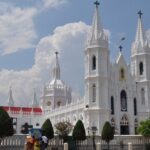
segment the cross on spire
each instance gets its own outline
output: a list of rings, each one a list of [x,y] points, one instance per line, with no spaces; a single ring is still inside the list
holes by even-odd
[[[101,4],[97,1],[99,0],[95,1],[94,3],[96,6],[97,8],[99,4],[100,5]]]
[[[121,45],[119,46],[120,52],[122,52],[123,47]]]
[[[55,53],[57,57],[58,53],[58,52],[56,51]]]
[[[138,12],[139,18],[141,18],[143,14],[141,10],[139,11]]]

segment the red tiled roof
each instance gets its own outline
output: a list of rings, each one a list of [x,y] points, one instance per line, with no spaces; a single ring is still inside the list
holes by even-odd
[[[9,108],[10,107],[6,106],[1,107],[6,111],[10,110],[9,109]]]
[[[13,112],[18,112],[29,113],[33,112],[34,113],[42,113],[42,109],[39,107],[35,108],[29,107],[12,107],[4,106],[2,107],[5,111],[9,111],[9,110]]]
[[[31,112],[32,110],[32,108],[30,107],[22,107],[22,111],[25,112]]]
[[[10,108],[11,111],[15,111],[19,112],[21,109],[21,107],[10,107]]]
[[[37,112],[41,113],[42,111],[42,109],[40,108],[33,108],[33,112]]]

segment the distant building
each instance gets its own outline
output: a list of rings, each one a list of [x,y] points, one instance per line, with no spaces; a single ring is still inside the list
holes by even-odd
[[[110,61],[110,53],[108,40],[107,36],[104,32],[99,14],[98,1],[96,4],[90,35],[89,33],[87,44],[84,51],[85,61],[85,94],[83,98],[73,98],[71,88],[66,85],[61,79],[60,74],[60,67],[57,52],[54,65],[52,71],[52,80],[43,89],[41,97],[42,106],[40,108],[34,92],[33,106],[29,108],[19,107],[15,107],[12,95],[12,91],[10,88],[10,93],[8,107],[4,107],[15,120],[17,134],[20,132],[22,124],[27,123],[34,126],[41,126],[47,117],[51,119],[53,125],[58,122],[67,120],[74,124],[76,123],[78,119],[83,120],[86,130],[87,130],[93,127],[97,127],[97,134],[100,134],[105,121],[110,121],[111,125],[114,127],[116,134],[135,134],[135,131],[140,121],[149,118],[150,112],[150,45],[146,37],[142,23],[141,11],[139,14],[137,29],[135,39],[132,44],[131,51],[131,64],[128,66],[122,53],[122,47],[120,46],[120,51],[116,60],[113,64]]]

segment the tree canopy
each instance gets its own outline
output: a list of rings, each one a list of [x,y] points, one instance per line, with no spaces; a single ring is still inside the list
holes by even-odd
[[[138,128],[137,127],[137,132],[142,135],[146,137],[149,137],[150,135],[150,119],[147,119],[147,120],[140,122],[140,124]]]
[[[2,108],[0,106],[0,138],[3,138],[8,136],[12,136],[14,134],[13,123],[12,118],[10,118],[10,117],[6,111]]]
[[[114,129],[113,129],[108,121],[106,121],[103,127],[102,132],[102,139],[105,140],[109,145],[110,139],[111,141],[114,137]]]
[[[52,139],[54,136],[54,132],[53,127],[51,123],[50,119],[46,119],[44,123],[43,124],[41,130],[42,128],[42,134],[48,138],[48,139]]]
[[[80,120],[79,119],[74,127],[72,136],[74,137],[72,138],[78,141],[87,139],[86,138],[86,134],[83,122]]]
[[[55,123],[56,132],[59,136],[63,138],[63,139],[68,136],[68,135],[71,131],[73,127],[73,126],[70,122],[66,121],[62,121],[64,122],[60,122],[56,124]]]

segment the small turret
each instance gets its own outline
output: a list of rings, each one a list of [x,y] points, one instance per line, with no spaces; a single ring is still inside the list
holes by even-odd
[[[14,102],[13,98],[12,89],[10,85],[9,95],[8,102],[8,106],[10,107],[14,106]]]
[[[39,107],[39,102],[38,104],[36,93],[34,88],[34,94],[32,106],[33,108],[38,107]]]

